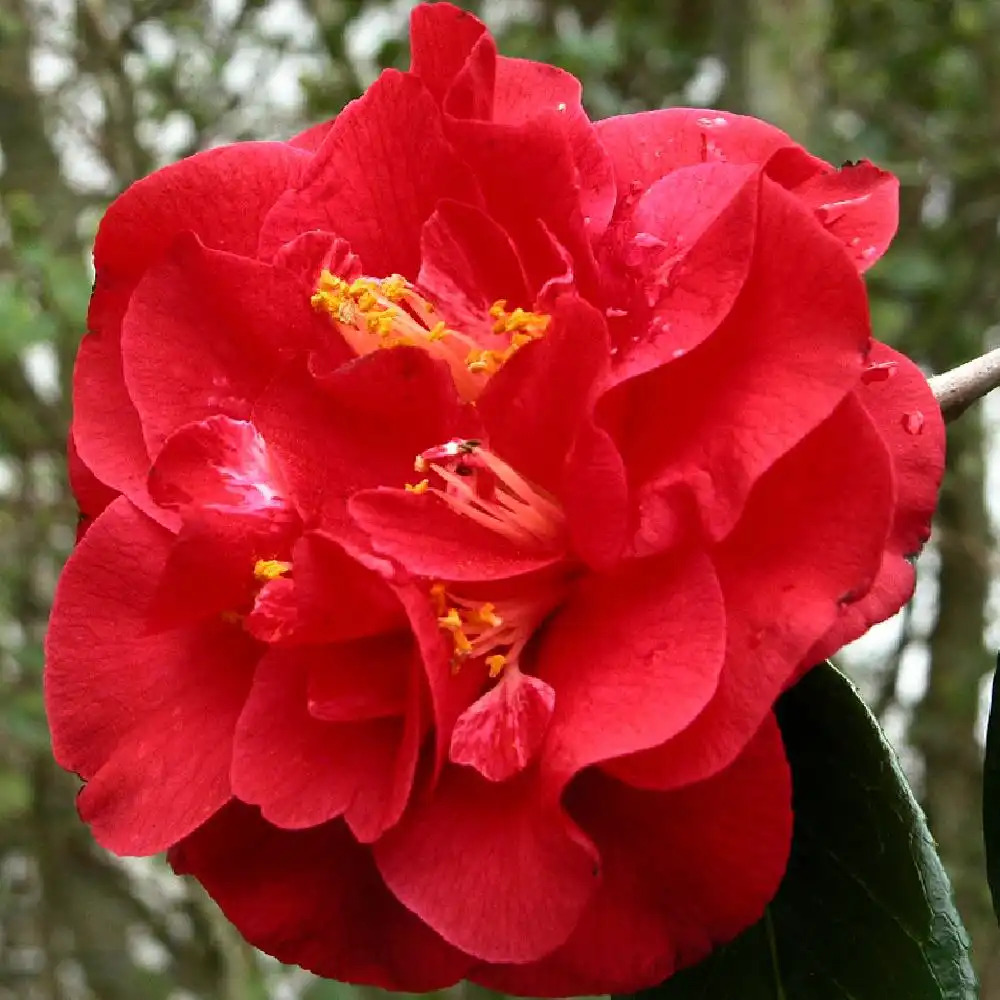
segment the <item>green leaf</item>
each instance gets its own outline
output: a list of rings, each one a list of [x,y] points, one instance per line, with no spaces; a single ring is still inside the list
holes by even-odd
[[[973,1000],[978,995],[968,952],[968,939],[952,900],[950,886],[920,809],[880,728],[850,682],[831,665],[819,666],[779,701],[778,716],[793,774],[796,823],[793,850],[785,880],[763,920],[701,964],[640,995],[646,1000],[920,1000]]]
[[[987,725],[983,781],[983,827],[988,881],[995,911],[1000,921],[1000,657],[998,657],[998,666],[993,678],[992,697]]]

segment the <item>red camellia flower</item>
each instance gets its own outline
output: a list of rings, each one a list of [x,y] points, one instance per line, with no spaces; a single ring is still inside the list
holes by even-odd
[[[882,254],[896,226],[896,179],[866,162],[834,170],[761,121],[712,111],[675,109],[589,122],[574,78],[554,67],[502,57],[478,20],[444,3],[414,10],[410,72],[389,71],[337,118],[286,143],[245,143],[204,152],[136,183],[110,207],[95,244],[97,282],[76,372],[71,470],[83,517],[80,541],[61,578],[48,637],[46,691],[56,758],[85,780],[78,807],[102,845],[124,855],[167,851],[176,871],[196,876],[253,945],[332,978],[418,992],[468,978],[503,991],[535,995],[625,992],[657,983],[758,920],[784,874],[792,828],[790,779],[772,704],[806,669],[899,608],[914,586],[910,560],[926,539],[944,454],[941,413],[916,366],[871,338],[861,271]]]

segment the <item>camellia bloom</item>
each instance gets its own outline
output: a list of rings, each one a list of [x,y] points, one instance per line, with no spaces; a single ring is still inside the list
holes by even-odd
[[[942,417],[917,367],[871,337],[861,272],[884,252],[896,227],[896,179],[866,162],[834,169],[764,122],[712,111],[677,109],[589,122],[574,78],[554,67],[500,57],[481,23],[450,5],[435,3],[414,10],[410,72],[389,71],[334,120],[284,143],[244,143],[199,154],[136,183],[110,207],[95,244],[97,283],[76,370],[71,470],[83,517],[80,540],[59,585],[48,638],[47,700],[56,758],[86,781],[78,807],[101,844],[124,855],[167,851],[176,871],[196,876],[253,945],[333,978],[419,992],[466,979],[530,996],[625,992],[657,983],[758,920],[784,874],[792,828],[790,779],[772,704],[806,669],[899,608],[914,586],[910,560],[926,539],[943,462]]]

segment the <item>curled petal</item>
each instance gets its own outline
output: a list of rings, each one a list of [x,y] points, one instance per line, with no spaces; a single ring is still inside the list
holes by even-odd
[[[550,685],[515,668],[505,671],[499,682],[465,711],[456,722],[451,738],[450,758],[454,763],[472,767],[490,781],[504,781],[523,770],[535,757],[545,738],[555,703],[555,692]]]

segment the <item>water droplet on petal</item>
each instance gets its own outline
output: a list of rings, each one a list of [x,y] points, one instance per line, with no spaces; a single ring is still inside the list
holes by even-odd
[[[867,384],[884,381],[892,377],[896,374],[898,367],[898,362],[894,361],[885,361],[887,362],[874,363],[862,372],[861,377],[862,383]]]
[[[557,111],[563,112],[567,110],[567,105],[564,101],[557,104]]]
[[[672,358],[677,359],[683,356],[687,353],[685,348],[676,348],[672,353]]]
[[[726,156],[718,145],[712,140],[703,135],[701,136],[701,162],[716,161],[722,162],[726,160]]]
[[[617,356],[619,350],[618,346],[614,346],[610,348],[610,355],[613,357]]]
[[[878,248],[875,246],[867,246],[861,253],[862,258],[867,261],[872,260],[878,255]]]
[[[902,415],[902,425],[905,432],[914,436],[921,434],[925,423],[925,416],[921,411],[917,410]]]
[[[728,120],[722,116],[718,116],[714,117],[701,117],[697,119],[697,124],[704,128],[717,128],[724,127],[728,124]]]
[[[633,242],[635,246],[645,249],[660,249],[667,246],[666,242],[660,238],[652,234],[644,232],[639,232],[634,237]]]

